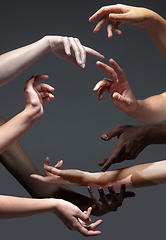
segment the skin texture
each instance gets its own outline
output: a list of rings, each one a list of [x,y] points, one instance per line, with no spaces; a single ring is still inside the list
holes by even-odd
[[[71,169],[66,170],[62,170],[58,168],[45,165],[44,168],[53,175],[47,177],[43,177],[36,175],[32,175],[32,177],[45,182],[57,183],[84,186],[90,186],[107,188],[110,184],[115,188],[120,188],[123,182],[126,184],[126,188],[136,188],[156,185],[166,183],[166,160],[158,162],[151,163],[138,165],[130,167],[104,172],[91,173],[83,171]]]
[[[165,41],[166,35],[166,21],[159,15],[153,11],[150,10],[145,8],[129,6],[121,4],[115,4],[117,5],[113,5],[105,6],[101,8],[89,18],[89,21],[92,22],[98,19],[100,19],[99,20],[94,30],[95,34],[96,33],[101,29],[103,25],[107,22],[107,30],[108,36],[110,39],[113,35],[113,29],[117,34],[121,35],[122,31],[119,29],[120,25],[124,24],[125,23],[137,26],[138,27],[147,29],[152,38],[158,46],[164,55],[165,57],[166,55],[166,45]]]
[[[6,196],[0,196],[0,206],[1,204],[0,213],[0,219],[6,219],[23,217],[30,216],[38,214],[47,213],[47,212],[55,214],[70,230],[80,232],[82,235],[87,236],[96,236],[100,234],[102,233],[98,230],[94,231],[95,228],[99,226],[102,222],[102,220],[99,220],[93,223],[91,223],[90,214],[91,216],[91,208],[88,208],[87,211],[82,212],[79,208],[72,204],[63,200],[59,199],[34,199],[22,198]],[[91,225],[86,225],[89,224]]]
[[[115,137],[117,137],[117,142],[115,147],[113,151],[110,156],[105,158],[103,161],[99,162],[99,166],[102,166],[102,171],[106,171],[111,165],[116,163],[120,163],[125,160],[131,160],[136,159],[136,158],[143,149],[149,145],[154,144],[162,144],[166,143],[166,126],[165,124],[153,125],[143,125],[145,124],[137,126],[125,125],[119,126],[103,134],[102,133],[101,139],[105,141],[108,141]]]
[[[11,81],[37,61],[43,56],[48,53],[51,52],[58,57],[64,60],[66,60],[74,64],[80,68],[84,69],[86,62],[86,54],[91,55],[100,59],[104,59],[104,56],[92,49],[82,45],[78,39],[70,37],[52,36],[46,36],[41,39],[31,44],[6,53],[0,56],[0,87],[7,83]]]
[[[43,116],[43,105],[48,102],[55,98],[53,94],[54,88],[47,84],[41,83],[37,85],[35,84],[42,80],[46,80],[49,76],[45,75],[36,76],[36,77],[33,76],[26,82],[26,86],[24,90],[25,102],[25,109],[20,113],[11,119],[2,126],[0,128],[0,133],[1,137],[0,144],[0,154],[4,151],[12,144],[17,140],[32,126]]]
[[[125,112],[132,117],[142,122],[149,123],[156,123],[161,122],[166,120],[166,110],[165,106],[166,96],[166,92],[161,94],[152,96],[143,100],[136,100],[136,99],[131,89],[129,84],[123,71],[117,63],[112,59],[109,60],[111,67],[103,63],[98,61],[96,64],[102,69],[109,75],[111,79],[104,78],[95,85],[93,91],[98,93],[99,100],[103,99],[103,93],[108,91],[114,104],[117,109]]]

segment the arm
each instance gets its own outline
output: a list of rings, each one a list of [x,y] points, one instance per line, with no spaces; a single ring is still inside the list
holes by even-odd
[[[76,192],[68,187],[64,185],[56,184],[49,184],[45,182],[39,181],[30,177],[31,174],[35,174],[43,176],[29,158],[23,149],[18,141],[16,141],[5,151],[0,155],[0,161],[3,165],[16,179],[28,192],[33,198],[52,198],[63,199],[72,203],[78,207],[83,211],[92,206],[92,215],[100,216],[110,211],[114,211],[121,205],[121,201],[115,197],[112,196],[112,192],[106,195],[107,203],[104,198],[99,191],[100,201],[96,196],[91,188],[90,193],[91,198]],[[124,192],[124,188],[123,188],[120,195],[121,195],[120,199],[134,196],[134,193]],[[0,126],[7,122],[0,116]],[[47,165],[49,162],[47,157],[47,159]]]
[[[59,177],[64,181],[63,183],[74,185],[83,186],[89,186],[106,188],[110,185],[117,189],[121,187],[122,184],[126,184],[126,188],[136,188],[156,185],[166,183],[166,160],[158,162],[137,165],[133,166],[115,170],[104,172],[100,172],[92,173],[73,169],[63,170],[53,167],[45,165],[45,169],[51,173],[55,175],[50,182],[58,183]],[[38,176],[33,176],[37,179],[45,181],[42,177]]]
[[[110,76],[111,80],[106,78],[97,83],[93,90],[94,92],[98,92],[98,97],[100,101],[103,97],[103,93],[108,92],[111,96],[113,102],[116,108],[121,111],[125,112],[132,117],[142,122],[149,123],[154,123],[161,122],[166,120],[166,110],[165,106],[166,94],[165,92],[159,95],[155,95],[146,99],[142,100],[136,100],[136,99],[131,89],[129,84],[123,71],[116,62],[112,59],[110,59],[109,62],[112,68],[107,65],[103,63],[98,61],[96,64],[102,69]]]
[[[74,205],[70,203],[63,200],[51,199],[34,199],[22,198],[6,196],[0,196],[0,219],[16,218],[30,216],[49,212],[55,214],[70,230],[79,231],[82,235],[87,236],[95,236],[100,234],[102,232],[98,231],[93,231],[96,227],[100,225],[102,222],[101,220],[96,221],[96,222],[91,224],[90,213],[91,215],[91,208],[90,208],[85,212],[83,212],[78,208]],[[89,226],[85,224],[90,224]]]
[[[26,82],[26,86],[24,90],[24,93],[26,105],[25,109],[20,113],[4,124],[0,127],[0,153],[1,153],[6,150],[9,146],[17,140],[33,125],[42,117],[43,113],[43,105],[48,102],[52,100],[54,97],[52,93],[55,89],[47,84],[41,83],[36,86],[35,85],[37,82],[48,78],[48,76],[46,75],[41,75],[36,77],[33,76]]]
[[[67,60],[73,63],[79,67],[84,68],[86,63],[86,54],[89,54],[98,58],[105,58],[101,54],[90,48],[83,46],[77,38],[56,36],[46,36],[36,42],[18,49],[11,51],[0,56],[0,86],[1,86],[12,80],[33,64],[44,55],[47,53],[52,52],[57,56],[65,60]],[[72,54],[73,51],[75,54],[75,58]]]
[[[136,159],[136,158],[143,149],[147,146],[153,144],[159,144],[166,143],[166,127],[165,123],[160,125],[148,125],[130,126],[132,125],[119,126],[105,133],[101,136],[102,140],[106,141],[110,140],[115,137],[117,137],[117,142],[115,147],[113,151],[110,156],[110,157],[105,158],[103,161],[99,162],[99,165],[102,166],[102,171],[106,171],[112,164],[119,163],[125,160],[129,160]]]
[[[129,6],[121,4],[115,4],[117,5],[112,5],[103,7],[101,8],[95,13],[90,17],[89,21],[94,21],[99,18],[101,18],[100,19],[96,26],[94,30],[94,32],[98,32],[105,23],[106,21],[107,23],[107,27],[108,37],[111,38],[112,36],[112,28],[117,34],[121,34],[121,31],[119,30],[119,26],[124,23],[126,23],[134,25],[142,28],[146,28],[153,39],[165,56],[166,56],[166,45],[165,41],[166,35],[166,21],[159,15],[153,11],[150,10],[145,8]]]

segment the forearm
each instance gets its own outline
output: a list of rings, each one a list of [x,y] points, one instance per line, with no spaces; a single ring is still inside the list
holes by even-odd
[[[158,123],[166,120],[166,112],[165,103],[166,99],[165,97],[165,93],[162,94],[153,96],[143,100],[137,100],[137,106],[135,110],[131,112],[127,112],[131,117],[135,118],[140,121],[146,123]]]
[[[52,50],[50,50],[49,42],[49,38],[47,37],[43,37],[43,38],[36,42],[21,48],[11,51],[0,56],[0,86],[1,86],[12,80],[20,74],[34,63],[45,54]]]
[[[63,174],[61,174],[65,179],[69,181],[71,178],[71,174],[74,181],[71,183],[74,184],[78,183],[78,185],[87,186],[87,185],[95,187],[99,187],[108,188],[109,185],[112,185],[115,189],[119,189],[123,183],[124,184],[125,184],[127,188],[136,188],[156,185],[166,183],[166,160],[164,161],[156,162],[152,163],[137,165],[130,167],[104,172],[93,173],[83,172],[84,176],[84,177],[81,182],[79,177],[75,175],[74,177],[73,173],[73,169],[70,175],[70,170],[62,170]]]
[[[3,152],[17,140],[33,125],[40,119],[40,116],[38,116],[38,110],[36,110],[27,108],[17,115],[0,127],[0,154]]]
[[[33,199],[23,198],[8,196],[2,196],[1,194],[0,199],[0,219],[4,219],[13,218],[24,217],[39,214],[53,211],[53,207],[57,208],[56,207],[57,200],[49,199]]]
[[[154,12],[149,10],[149,20],[147,25],[147,29],[149,33],[162,52],[166,58],[166,40],[165,42],[166,36],[166,21],[161,16]]]

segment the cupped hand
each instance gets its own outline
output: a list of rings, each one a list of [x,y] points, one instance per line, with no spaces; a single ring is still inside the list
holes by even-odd
[[[36,112],[37,110],[38,115],[42,116],[43,114],[43,105],[48,102],[55,98],[54,97],[53,93],[54,89],[53,87],[49,85],[44,83],[39,83],[37,86],[36,84],[40,81],[48,79],[48,76],[46,75],[40,75],[38,76],[33,76],[28,80],[26,82],[26,86],[24,89],[24,93],[26,108],[30,108],[35,110]]]
[[[135,112],[137,108],[137,102],[124,73],[123,71],[116,62],[112,59],[110,59],[109,62],[112,67],[112,68],[107,65],[103,63],[98,61],[96,64],[102,69],[109,75],[111,79],[104,78],[104,79],[97,83],[93,90],[93,91],[98,93],[98,97],[100,101],[103,97],[103,92],[108,92],[111,96],[113,102],[115,106],[118,110],[126,112],[126,113]]]
[[[78,207],[71,203],[63,200],[59,200],[58,207],[57,209],[56,207],[55,213],[58,217],[58,218],[62,220],[63,223],[67,226],[69,230],[76,231],[80,232],[82,235],[87,236],[96,236],[100,234],[101,234],[101,232],[97,230],[95,232],[94,229],[97,228],[102,222],[102,220],[97,220],[96,222],[92,223],[90,217],[92,209],[90,206],[87,210],[87,211],[82,212]]]

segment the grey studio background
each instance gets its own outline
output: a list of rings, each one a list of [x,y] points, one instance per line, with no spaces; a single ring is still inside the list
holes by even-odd
[[[70,63],[64,61],[49,53],[23,73],[12,82],[0,88],[0,114],[8,120],[25,108],[23,91],[26,81],[31,75],[48,74],[50,78],[48,82],[56,88],[54,100],[44,106],[45,112],[43,118],[20,139],[21,144],[38,169],[43,172],[43,164],[46,156],[50,157],[52,165],[60,159],[64,160],[64,168],[76,168],[89,171],[101,171],[98,162],[111,154],[117,140],[114,139],[106,143],[99,138],[101,134],[119,125],[128,124],[142,124],[114,108],[109,95],[105,93],[103,101],[99,101],[96,94],[92,92],[94,85],[100,80],[107,75],[95,65],[96,58],[88,56],[85,70],[81,70]],[[63,0],[59,1],[53,0],[10,1],[1,1],[0,30],[1,34],[0,45],[0,54],[31,43],[46,35],[77,36],[84,45],[94,48],[105,55],[105,64],[111,58],[115,59],[124,71],[136,97],[142,99],[154,94],[162,93],[166,88],[165,58],[148,34],[146,30],[127,25],[120,26],[123,33],[120,37],[115,34],[111,40],[107,38],[106,26],[96,35],[92,31],[96,23],[87,22],[89,17],[102,6],[119,3],[115,1],[97,0],[71,1]],[[98,239],[134,240],[141,239],[161,239],[165,238],[166,194],[166,184],[155,187],[150,187],[134,190],[137,196],[133,199],[126,199],[118,211],[102,216],[103,223],[99,228],[103,233],[99,236],[93,238]],[[45,214],[36,216],[18,219],[0,220],[0,239],[36,239],[44,240],[61,239],[83,239],[84,237],[78,233],[69,231],[63,223],[53,214]],[[0,164],[0,194],[28,197],[30,196],[23,188],[7,171],[4,167]],[[166,145],[156,145],[147,147],[138,157],[136,161],[128,161],[116,165],[111,169],[165,159]],[[120,2],[128,5],[143,6],[151,9],[157,12],[166,19],[166,1],[144,0],[126,1]],[[83,194],[88,195],[87,189],[83,187],[72,187]],[[94,222],[97,218],[92,217]]]

